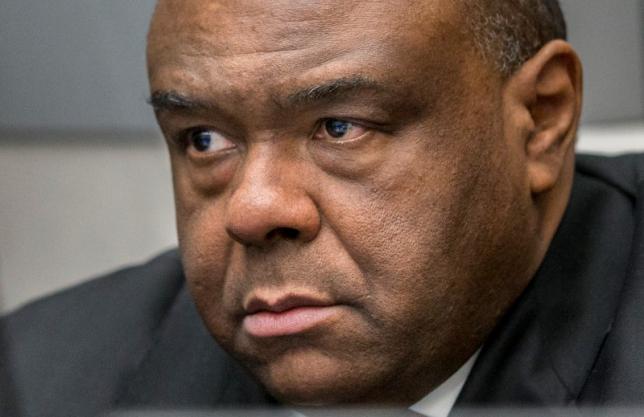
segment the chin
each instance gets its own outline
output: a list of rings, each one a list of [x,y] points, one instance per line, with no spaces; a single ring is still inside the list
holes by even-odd
[[[363,371],[357,371],[355,364],[346,363],[315,351],[307,351],[303,352],[291,352],[285,353],[277,359],[264,365],[254,373],[273,396],[284,403],[301,406],[328,406],[360,402],[360,401],[370,389],[364,385],[364,381],[374,381]]]

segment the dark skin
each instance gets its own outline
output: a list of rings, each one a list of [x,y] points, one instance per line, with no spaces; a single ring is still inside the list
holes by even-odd
[[[173,170],[179,239],[187,280],[203,320],[218,342],[242,362],[274,396],[288,403],[314,405],[352,403],[411,404],[424,396],[462,365],[481,345],[498,320],[528,284],[542,260],[566,207],[572,181],[574,139],[580,111],[581,68],[574,50],[564,41],[551,42],[509,79],[502,79],[492,64],[483,60],[462,30],[462,12],[455,1],[437,0],[411,6],[404,1],[389,2],[160,0],[150,31],[148,57],[151,91],[159,123],[167,139]],[[271,299],[286,293],[304,293],[326,300],[339,312],[319,326],[297,335],[268,338],[255,338],[243,329],[244,305],[253,295]]]

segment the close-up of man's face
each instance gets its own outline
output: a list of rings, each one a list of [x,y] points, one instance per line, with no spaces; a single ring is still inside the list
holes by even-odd
[[[278,399],[295,404],[322,404],[378,401],[393,403],[416,401],[451,374],[479,349],[499,318],[524,289],[541,262],[565,206],[569,179],[559,180],[548,164],[530,160],[539,144],[530,144],[539,124],[559,100],[537,112],[539,92],[526,87],[531,72],[508,79],[479,53],[466,27],[464,5],[450,1],[258,1],[161,0],[149,33],[148,60],[152,102],[169,148],[173,172],[180,248],[186,276],[201,317],[214,337]],[[572,143],[573,113],[564,133]]]

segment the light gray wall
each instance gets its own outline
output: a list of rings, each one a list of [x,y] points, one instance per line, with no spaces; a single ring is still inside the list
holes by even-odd
[[[151,113],[144,104],[148,92],[145,67],[145,37],[149,19],[156,0],[0,0],[0,91],[2,99],[2,110],[0,114],[0,130],[23,131],[114,131],[154,131],[154,121]]]
[[[560,0],[568,23],[570,40],[584,61],[585,75],[584,121],[593,122],[620,121],[644,117],[644,0]]]
[[[10,309],[32,298],[81,281],[99,273],[125,264],[139,262],[165,248],[176,245],[174,215],[169,164],[162,141],[157,138],[142,137],[105,143],[95,138],[69,138],[40,142],[9,139],[0,142],[0,309]]]

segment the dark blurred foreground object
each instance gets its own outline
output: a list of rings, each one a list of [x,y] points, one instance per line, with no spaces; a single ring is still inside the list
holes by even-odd
[[[347,409],[305,410],[298,411],[286,410],[276,411],[245,409],[231,410],[203,411],[127,411],[110,413],[105,417],[402,417],[411,416],[416,414],[407,414],[407,410],[381,409],[375,409]],[[507,408],[503,409],[472,409],[459,411],[458,417],[598,417],[639,417],[644,416],[644,408],[620,409],[546,409]]]
[[[412,411],[404,409],[374,408],[328,408],[324,409],[299,409],[295,410],[285,409],[225,409],[204,411],[190,410],[173,411],[169,410],[161,411],[159,410],[121,411],[109,413],[106,417],[207,417],[412,417],[423,416]]]
[[[523,415],[515,409],[504,414],[498,410],[485,414],[493,408],[539,408],[538,415],[551,415],[552,407],[585,407],[644,406],[644,154],[615,158],[579,157],[571,200],[548,254],[530,285],[489,337],[456,403],[453,415]],[[216,344],[205,329],[187,291],[178,254],[173,250],[142,266],[123,270],[29,305],[0,321],[0,337],[4,338],[0,363],[0,395],[2,416],[92,416],[118,409],[203,409],[227,407],[275,407],[279,406]],[[615,416],[644,415],[638,411],[615,411]],[[571,409],[565,415],[594,415]]]

